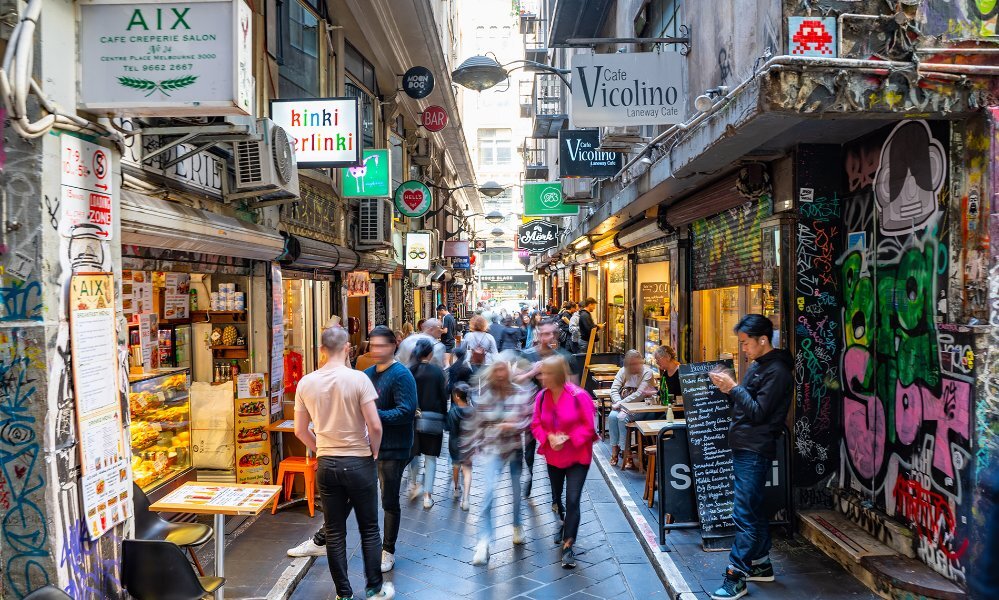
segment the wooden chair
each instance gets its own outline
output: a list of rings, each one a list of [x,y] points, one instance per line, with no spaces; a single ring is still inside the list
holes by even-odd
[[[626,423],[626,436],[623,442],[622,452],[626,455],[630,455],[639,472],[644,472],[641,451],[641,435],[637,425],[634,421]]]
[[[315,507],[316,473],[318,462],[317,458],[299,457],[288,457],[280,462],[276,481],[280,482],[283,488],[285,502],[290,501],[294,484],[295,474],[302,474],[305,482],[305,497],[307,501],[310,517],[314,517]],[[276,515],[280,494],[273,500],[272,513]]]
[[[652,508],[654,502],[655,492],[657,486],[656,475],[656,464],[657,448],[655,444],[644,448],[644,453],[648,458],[648,466],[646,474],[643,497],[647,502],[649,508]]]

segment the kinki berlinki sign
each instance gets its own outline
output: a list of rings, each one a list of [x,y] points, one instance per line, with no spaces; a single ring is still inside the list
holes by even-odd
[[[560,175],[567,177],[613,177],[622,169],[622,154],[614,152],[599,151],[600,140],[598,130],[578,130],[564,129],[559,131],[559,161]]]
[[[272,100],[271,105],[271,119],[284,129],[292,139],[299,168],[338,168],[358,166],[362,163],[358,98],[341,98]]]
[[[558,246],[558,226],[541,220],[535,220],[520,226],[519,231],[519,239],[518,248],[534,253],[541,253]]]
[[[603,54],[573,54],[571,64],[572,79],[571,83],[570,118],[572,127],[625,126],[681,123],[683,119],[684,83],[682,76],[682,55],[672,52],[649,52],[645,53]]]

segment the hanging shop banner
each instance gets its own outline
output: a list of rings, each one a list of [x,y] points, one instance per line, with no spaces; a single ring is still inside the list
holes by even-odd
[[[389,149],[375,149],[373,150],[364,150],[362,161],[359,165],[340,170],[341,176],[341,188],[342,196],[348,198],[391,198],[390,175],[391,171]]]
[[[573,127],[628,126],[681,123],[683,119],[683,108],[686,103],[684,93],[683,64],[684,58],[681,54],[672,52],[599,54],[585,53],[571,55],[571,72],[570,119]]]
[[[436,105],[430,105],[422,113],[422,124],[424,128],[431,132],[438,132],[444,129],[448,122],[448,114],[444,108]]]
[[[93,112],[140,116],[187,116],[252,115],[255,86],[252,70],[252,12],[244,0],[211,0],[192,2],[163,2],[159,0],[135,0],[125,3],[114,0],[90,0],[79,5],[80,107]]]
[[[407,70],[402,79],[402,83],[403,91],[410,97],[414,99],[421,99],[426,97],[433,91],[435,83],[434,77],[432,73],[428,68],[420,66],[414,66]]]
[[[600,137],[598,130],[582,130],[564,129],[559,131],[559,172],[562,177],[613,177],[621,170],[623,163],[622,153],[599,151]]]
[[[271,268],[271,281],[272,303],[270,379],[270,414],[281,412],[282,406],[284,383],[284,303],[282,273],[280,264],[272,261]]]
[[[487,247],[487,240],[474,240],[474,250],[477,252],[482,252],[486,251]]]
[[[442,257],[468,257],[470,253],[469,250],[469,241],[461,240],[454,241],[445,241],[444,243]]]
[[[428,233],[415,232],[406,234],[405,263],[406,269],[411,270],[429,270],[430,266],[431,235]]]
[[[110,152],[105,148],[68,134],[61,136],[62,163],[59,232],[63,237],[73,237],[83,235],[95,236],[102,240],[111,240],[114,220],[112,197],[113,191],[112,161]]]
[[[89,535],[94,540],[129,516],[131,483],[128,466],[128,449],[125,443],[117,374],[118,350],[114,302],[114,282],[112,273],[75,274],[71,279],[70,302],[71,361],[75,394],[84,507]]]
[[[520,225],[518,232],[518,248],[522,250],[526,250],[532,253],[541,253],[554,248],[558,247],[559,226],[540,220],[534,220],[526,224]]]
[[[467,257],[457,257],[452,260],[451,267],[454,269],[470,269],[471,265],[470,258],[466,256]]]
[[[421,182],[414,180],[409,180],[399,185],[396,189],[394,194],[394,198],[396,209],[406,217],[415,218],[421,217],[428,212],[432,203],[432,195],[429,187]]]
[[[347,297],[365,297],[370,294],[371,282],[370,273],[367,271],[354,271],[348,273],[346,277]]]
[[[523,185],[524,203],[524,217],[553,216],[565,216],[579,214],[579,205],[569,205],[564,203],[562,193],[562,186],[560,181],[553,182],[527,183]]]
[[[361,145],[359,99],[355,97],[341,97],[339,98],[311,99],[304,100],[284,99],[271,101],[271,119],[286,131],[293,141],[298,168],[333,168],[356,167],[362,162]]]

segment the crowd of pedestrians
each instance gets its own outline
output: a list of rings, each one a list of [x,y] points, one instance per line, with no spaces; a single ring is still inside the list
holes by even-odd
[[[487,565],[494,533],[493,504],[499,481],[509,472],[514,493],[514,544],[525,543],[521,500],[531,495],[535,454],[545,455],[552,492],[552,508],[561,518],[555,535],[564,568],[575,568],[574,543],[578,533],[580,497],[596,439],[593,399],[578,384],[579,367],[567,347],[570,316],[519,313],[488,318],[478,313],[469,322],[470,331],[461,340],[455,317],[441,304],[436,317],[420,323],[416,334],[407,323],[398,333],[379,325],[370,331],[363,353],[351,353],[348,332],[334,319],[321,334],[320,368],[304,377],[298,387],[295,406],[295,433],[318,458],[317,480],[325,516],[324,526],[311,538],[287,552],[292,556],[327,555],[338,600],[355,598],[347,575],[346,520],[353,510],[360,531],[366,583],[364,598],[391,599],[396,593],[382,575],[394,569],[401,516],[400,497],[404,475],[408,472],[410,501],[422,500],[423,509],[433,509],[435,476],[447,432],[452,495],[461,510],[468,511],[473,469],[485,485],[472,564]],[[381,528],[378,521],[379,501],[384,517]]]

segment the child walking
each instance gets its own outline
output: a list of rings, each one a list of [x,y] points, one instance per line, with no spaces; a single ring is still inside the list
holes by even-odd
[[[452,403],[446,417],[446,427],[449,433],[449,441],[448,446],[452,467],[453,498],[460,501],[460,508],[467,512],[470,506],[469,499],[471,486],[472,464],[467,451],[463,445],[463,434],[462,430],[466,421],[470,419],[473,413],[473,409],[468,402],[468,386],[464,383],[458,383],[452,390]],[[459,470],[462,476],[459,480]]]

